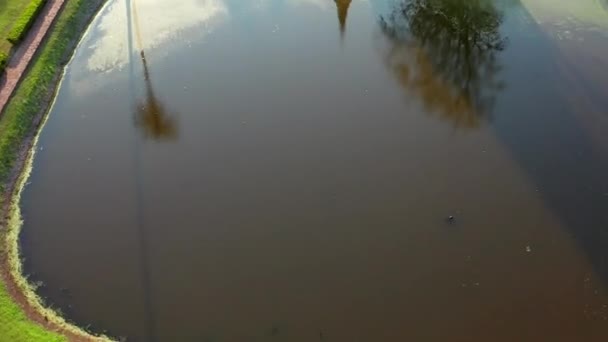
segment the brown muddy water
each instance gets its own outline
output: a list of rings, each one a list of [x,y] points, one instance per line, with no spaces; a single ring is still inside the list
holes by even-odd
[[[405,0],[401,1],[361,0],[133,0],[109,2],[92,25],[69,66],[37,148],[33,171],[22,200],[24,224],[21,243],[30,281],[43,283],[37,292],[77,324],[132,341],[310,341],[342,342],[451,341],[608,341],[608,7],[605,0]]]

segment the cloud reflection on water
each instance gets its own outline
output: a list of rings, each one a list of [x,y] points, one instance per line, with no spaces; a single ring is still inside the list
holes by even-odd
[[[176,37],[185,30],[198,27],[204,32],[210,32],[216,23],[228,16],[228,10],[223,1],[219,0],[184,0],[176,1],[150,0],[136,0],[140,13],[141,35],[142,39],[141,44],[143,49],[150,50],[158,47]],[[90,44],[87,48],[92,52],[87,61],[87,69],[93,71],[104,72],[125,66],[129,61],[129,54],[127,44],[127,18],[124,12],[124,7],[119,0],[109,5],[97,26],[94,39],[90,39]],[[196,32],[200,36],[202,31]]]

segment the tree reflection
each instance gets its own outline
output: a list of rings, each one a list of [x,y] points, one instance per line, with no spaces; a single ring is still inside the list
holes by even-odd
[[[382,31],[390,43],[385,56],[385,61],[404,87],[415,92],[420,96],[428,111],[438,113],[444,118],[451,121],[458,127],[477,127],[482,117],[491,111],[496,93],[503,85],[495,79],[500,69],[496,55],[506,47],[506,38],[502,37],[499,30],[502,20],[502,15],[494,6],[491,0],[405,0],[397,3],[389,16],[379,18]]]
[[[156,97],[151,81],[148,66],[143,49],[140,54],[142,60],[144,71],[144,76],[146,87],[146,96],[143,102],[138,103],[135,115],[135,123],[142,129],[144,136],[156,140],[174,140],[177,136],[177,126],[173,115],[170,115],[161,101]]]
[[[135,114],[135,122],[137,126],[141,128],[145,137],[155,140],[174,140],[177,136],[177,125],[175,121],[174,116],[169,114],[164,105],[156,96],[151,81],[149,69],[143,48],[140,28],[136,3],[133,3],[133,13],[136,41],[140,52],[140,56],[143,64],[144,78],[146,89],[145,99],[137,104],[137,108]]]

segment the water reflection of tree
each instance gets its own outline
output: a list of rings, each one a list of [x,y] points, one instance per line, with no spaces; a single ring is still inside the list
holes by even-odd
[[[144,76],[146,87],[146,96],[144,101],[138,103],[135,115],[135,122],[142,130],[145,136],[157,140],[171,140],[177,138],[177,126],[173,115],[169,114],[161,101],[156,97],[151,81],[148,66],[143,49],[140,53],[144,70]]]
[[[135,123],[143,132],[145,137],[157,140],[174,140],[177,136],[177,126],[173,115],[170,115],[163,104],[155,94],[151,81],[149,69],[143,48],[137,9],[134,2],[133,9],[133,15],[136,40],[139,49],[144,71],[144,78],[146,89],[145,99],[137,104],[137,109],[135,113]]]
[[[145,136],[157,140],[174,139],[177,135],[177,127],[173,118],[169,115],[161,101],[155,96],[148,65],[143,48],[140,26],[137,9],[137,1],[125,0],[127,19],[127,30],[128,48],[130,55],[130,64],[131,89],[134,97],[136,76],[134,71],[135,65],[133,58],[134,45],[133,40],[134,36],[139,51],[143,67],[146,90],[144,101],[138,101],[134,115],[136,126],[140,127]],[[139,244],[139,262],[143,301],[145,337],[146,341],[157,341],[157,333],[153,286],[151,279],[148,234],[146,227],[146,216],[144,212],[145,204],[145,198],[141,175],[143,171],[139,139],[135,139],[133,152],[134,162],[135,206],[136,232]]]
[[[500,69],[497,59],[497,54],[505,48],[506,40],[498,31],[503,17],[490,0],[405,0],[397,3],[391,14],[380,19],[380,26],[390,45],[385,56],[387,65],[396,75],[400,83],[406,88],[416,92],[430,112],[435,112],[460,127],[475,127],[479,125],[480,119],[491,111],[496,93],[502,86],[496,76]]]

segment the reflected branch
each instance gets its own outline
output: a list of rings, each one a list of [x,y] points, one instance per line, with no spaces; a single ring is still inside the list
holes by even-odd
[[[493,107],[495,94],[504,87],[497,79],[500,68],[497,58],[498,54],[505,49],[507,41],[501,34],[499,29],[502,23],[502,15],[489,0],[407,0],[398,2],[390,16],[380,18],[381,30],[389,43],[389,47],[385,52],[385,63],[392,70],[403,87],[418,94],[429,111],[439,113],[443,118],[452,121],[456,127],[478,127],[480,118],[490,113]]]

